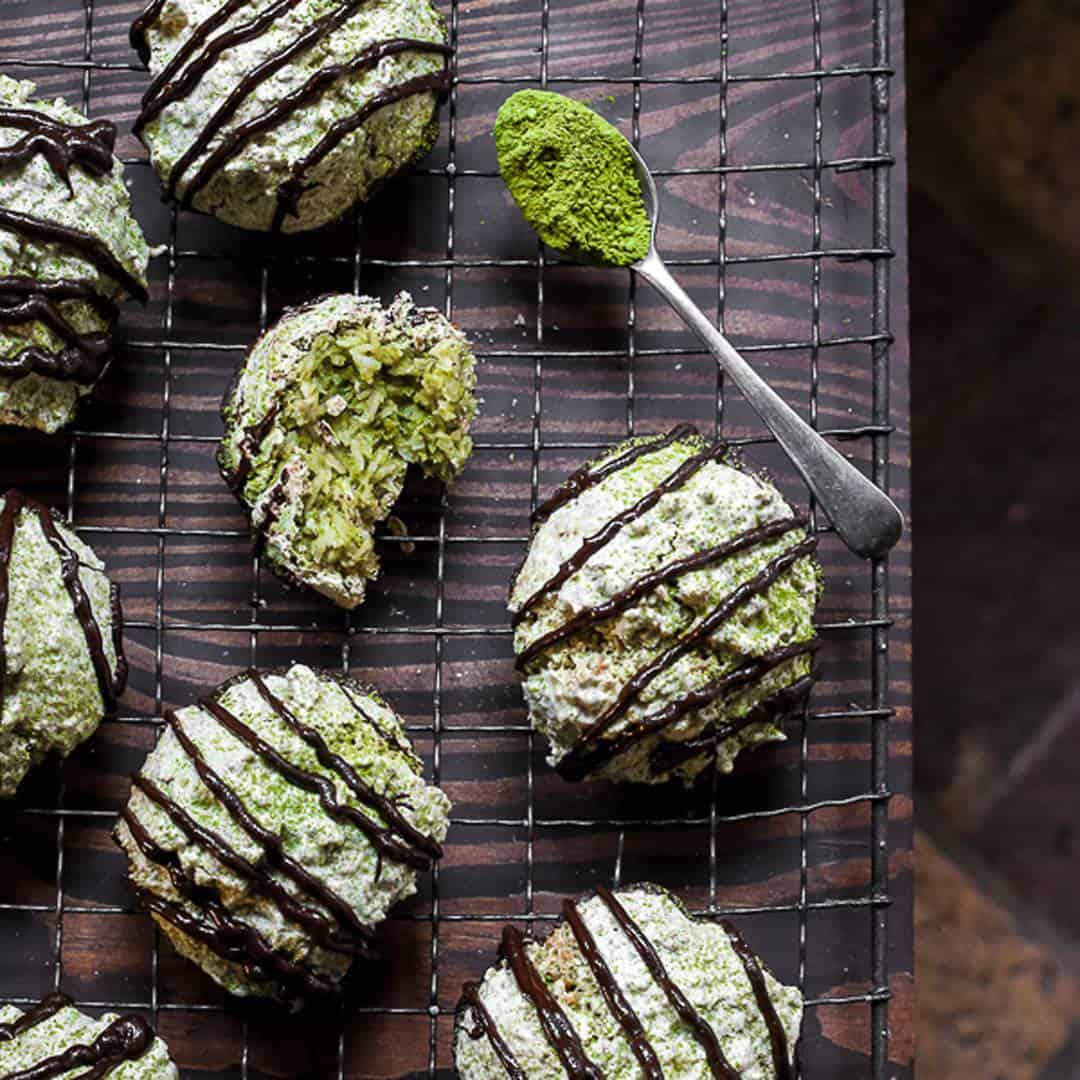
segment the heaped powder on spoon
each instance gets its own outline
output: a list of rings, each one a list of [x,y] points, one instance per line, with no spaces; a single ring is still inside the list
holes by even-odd
[[[650,226],[632,154],[624,137],[609,123],[579,101],[548,91],[522,90],[508,98],[498,112],[494,132],[500,167],[505,183],[529,223],[545,243],[556,249],[576,249],[586,260],[626,266],[646,256],[650,245]]]

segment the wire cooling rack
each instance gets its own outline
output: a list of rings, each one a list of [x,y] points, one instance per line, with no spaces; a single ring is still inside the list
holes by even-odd
[[[552,775],[527,725],[512,667],[504,587],[525,546],[530,508],[569,470],[620,438],[690,420],[727,438],[803,505],[808,493],[738,395],[658,300],[623,273],[564,266],[539,249],[501,190],[488,133],[498,103],[517,85],[554,87],[585,99],[626,130],[657,171],[664,222],[659,240],[677,274],[786,396],[886,488],[905,413],[904,370],[890,371],[891,30],[899,23],[887,0],[448,0],[447,18],[457,52],[441,142],[423,166],[338,227],[275,242],[164,208],[141,146],[122,137],[137,214],[155,244],[149,308],[125,312],[126,338],[106,387],[70,434],[51,440],[0,434],[0,481],[52,501],[106,560],[124,590],[131,683],[118,715],[62,767],[40,770],[0,819],[0,1000],[26,1003],[59,986],[87,1009],[145,1009],[188,1076],[451,1077],[452,1014],[462,979],[476,977],[493,958],[502,921],[544,932],[562,901],[601,881],[659,880],[704,916],[732,915],[781,979],[801,985],[808,1003],[799,1067],[805,1077],[907,1076],[908,1013],[889,1016],[898,976],[910,972],[910,818],[904,632],[890,604],[888,564],[855,561],[815,514],[828,590],[820,613],[821,679],[806,710],[788,719],[789,742],[742,759],[737,773],[687,793],[571,787]],[[361,971],[349,998],[334,1015],[285,1019],[233,1002],[175,954],[133,905],[108,835],[131,773],[155,739],[162,707],[185,703],[238,668],[297,660],[351,670],[385,689],[456,807],[445,860],[386,925],[382,961]],[[398,510],[410,534],[380,539],[385,572],[364,606],[348,616],[307,595],[286,593],[251,556],[242,517],[213,468],[219,396],[253,337],[288,305],[335,288],[391,295],[402,287],[456,319],[477,345],[482,409],[472,463],[452,491],[412,482]],[[0,11],[0,69],[129,127],[146,80],[126,48],[130,0],[9,0]]]

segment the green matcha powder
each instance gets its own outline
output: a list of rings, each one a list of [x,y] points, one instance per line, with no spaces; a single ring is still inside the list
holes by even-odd
[[[494,132],[502,177],[528,222],[546,244],[558,250],[576,249],[585,260],[626,266],[646,256],[650,246],[650,225],[628,142],[613,126],[580,102],[552,92],[525,90],[511,95],[498,111]]]

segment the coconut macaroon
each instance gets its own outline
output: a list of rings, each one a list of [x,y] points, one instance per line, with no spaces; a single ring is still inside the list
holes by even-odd
[[[108,1013],[99,1018],[92,1018],[77,1010],[69,998],[59,993],[53,993],[25,1012],[12,1005],[0,1006],[0,1077],[45,1079],[60,1076],[108,1078],[115,1080],[178,1080],[179,1074],[165,1044],[142,1017],[136,1014],[119,1015]]]
[[[741,749],[784,738],[776,720],[804,698],[811,684],[811,660],[816,644],[813,617],[822,579],[805,519],[794,512],[771,484],[734,466],[726,449],[683,425],[664,436],[630,439],[579,470],[539,508],[528,553],[510,588],[515,650],[533,725],[550,739],[550,763],[568,780],[589,776],[654,783],[677,777],[688,783],[714,760],[718,769],[728,773]]]
[[[167,727],[138,775],[114,836],[130,858],[130,878],[139,899],[178,950],[232,994],[271,997],[292,1008],[313,997],[335,993],[355,958],[374,955],[374,929],[394,904],[415,892],[417,874],[439,857],[448,826],[449,801],[438,788],[427,785],[400,718],[375,692],[340,676],[296,665],[282,672],[246,672],[195,705],[166,715]]]
[[[467,431],[476,409],[474,357],[465,336],[433,308],[417,308],[404,292],[386,309],[374,298],[335,294],[288,312],[255,344],[223,406],[225,433],[217,459],[224,476],[249,511],[252,527],[270,565],[286,581],[311,587],[347,609],[358,605],[379,568],[372,530],[387,516],[401,492],[408,466],[417,466],[426,474],[448,482],[463,466],[473,447]]]
[[[169,198],[248,229],[294,232],[315,228],[332,220],[431,148],[438,133],[437,102],[450,85],[446,23],[427,0],[153,0],[131,26],[131,40],[153,76],[134,129],[147,146]]]
[[[0,797],[12,796],[27,771],[53,753],[63,758],[95,731],[104,717],[112,713],[126,682],[127,668],[122,649],[122,619],[117,588],[107,578],[103,561],[46,507],[13,490],[0,497]]]
[[[77,405],[100,381],[111,361],[111,335],[117,316],[117,301],[125,294],[145,301],[148,246],[132,215],[121,163],[113,154],[116,126],[105,120],[91,121],[61,100],[33,100],[34,83],[0,76],[0,423],[54,432],[72,420]]]
[[[543,943],[527,939],[512,925],[503,930],[499,965],[489,969],[480,983],[466,983],[458,1009],[454,1040],[455,1065],[462,1080],[548,1080],[563,1076],[596,1080],[699,1080],[708,1076],[731,1080],[790,1080],[795,1076],[794,1057],[804,1007],[799,990],[782,985],[755,955],[731,923],[692,919],[674,896],[657,886],[638,884],[611,892],[601,887],[584,901],[564,901],[561,921]]]

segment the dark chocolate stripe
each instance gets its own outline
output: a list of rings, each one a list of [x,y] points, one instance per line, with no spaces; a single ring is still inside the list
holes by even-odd
[[[726,1059],[716,1035],[712,1028],[698,1012],[671,978],[654,947],[614,894],[600,884],[595,891],[620,926],[682,1022],[686,1025],[704,1052],[712,1075],[723,1080],[740,1080],[739,1075]]]
[[[0,515],[0,721],[3,717],[7,671],[4,627],[10,598],[10,580],[9,567],[12,556],[18,516],[24,504],[24,496],[19,491],[11,490],[6,493],[4,508]]]
[[[90,1044],[77,1044],[58,1054],[4,1076],[2,1080],[40,1080],[60,1076],[81,1066],[90,1066],[87,1070],[78,1074],[73,1080],[99,1080],[124,1062],[138,1060],[149,1050],[154,1041],[154,1032],[143,1018],[133,1014],[120,1017],[109,1025]]]
[[[65,345],[59,352],[51,353],[37,346],[27,347],[15,356],[0,357],[0,376],[19,379],[33,372],[55,378],[92,386],[103,375],[111,359],[111,343],[109,331],[77,332],[57,305],[64,300],[80,300],[88,303],[101,313],[103,307],[109,308],[110,330],[116,314],[116,308],[85,282],[66,280],[39,282],[24,278],[0,278],[0,325],[19,325],[37,321],[48,327]]]
[[[536,1010],[541,1025],[548,1040],[570,1077],[586,1080],[604,1080],[603,1073],[586,1055],[577,1034],[563,1010],[546,986],[527,955],[522,934],[516,927],[506,926],[503,932],[500,953],[509,964],[519,989],[530,1001]]]
[[[733,924],[723,919],[721,924],[750,981],[758,1008],[768,1030],[774,1069],[777,1080],[795,1080],[785,1031],[768,991],[760,963],[755,955]]]
[[[39,296],[58,302],[66,300],[80,300],[93,307],[102,318],[111,322],[116,318],[119,310],[113,301],[97,292],[89,283],[70,279],[43,281],[27,276],[0,276],[0,303],[8,304],[8,298],[23,299]]]
[[[37,516],[44,536],[59,558],[61,578],[71,599],[74,613],[83,633],[102,699],[104,713],[108,713],[115,709],[118,697],[123,688],[122,679],[127,670],[118,663],[115,675],[104,648],[103,638],[88,596],[82,584],[79,573],[80,565],[77,556],[57,528],[50,511],[41,504],[27,503]]]
[[[428,858],[395,840],[388,831],[370,817],[350,806],[338,803],[336,785],[328,778],[296,766],[222,705],[212,699],[203,699],[199,706],[212,715],[239,740],[258,755],[267,766],[295,786],[309,793],[316,795],[325,813],[334,820],[354,826],[363,832],[380,855],[386,855],[416,869],[427,869],[431,863]]]
[[[773,669],[789,661],[813,652],[818,646],[816,639],[782,647],[751,659],[712,682],[688,692],[661,709],[621,729],[611,737],[588,742],[584,739],[575,745],[556,765],[556,770],[567,780],[580,780],[638,742],[659,733],[689,712],[705,707],[719,698],[757,682]],[[743,725],[737,722],[735,731]]]
[[[224,24],[233,15],[252,0],[227,0],[222,6],[211,13],[205,20],[194,27],[191,33],[179,46],[159,73],[152,78],[141,99],[144,106],[163,90],[214,31]],[[138,117],[132,129],[137,136],[141,128]],[[149,64],[150,51],[147,47],[144,63]]]
[[[45,243],[57,243],[70,249],[123,286],[134,298],[144,301],[148,298],[147,289],[123,265],[101,239],[91,234],[57,222],[53,222],[9,209],[0,206],[0,227],[14,232],[28,239]]]
[[[244,7],[248,0],[230,0],[194,30],[181,48],[184,56],[175,55],[167,66],[154,78],[142,100],[142,109],[132,126],[136,136],[169,105],[184,98],[194,89],[223,53],[235,46],[258,37],[271,27],[278,17],[299,4],[302,0],[277,0],[253,18],[208,40],[210,34],[237,10]],[[191,61],[183,72],[179,70],[190,57]],[[191,56],[201,46],[202,50],[196,57]]]
[[[645,440],[595,467],[590,463],[573,472],[534,512],[532,517],[533,523],[540,523],[564,505],[608,476],[625,468],[641,457],[664,448],[676,442],[700,436],[695,427],[688,424],[680,424],[664,435]]]
[[[137,774],[132,777],[133,786],[166,813],[170,819],[190,841],[199,845],[223,865],[251,884],[256,891],[276,904],[283,916],[310,931],[318,944],[329,951],[356,956],[370,955],[365,945],[338,933],[329,919],[320,912],[301,903],[271,875],[261,863],[251,863],[239,853],[217,832],[199,823],[150,778]]]
[[[623,993],[609,967],[600,952],[596,942],[574,902],[568,899],[562,905],[563,917],[569,926],[581,953],[592,972],[607,1006],[622,1030],[641,1067],[645,1080],[663,1080],[664,1073],[655,1051],[639,1018]]]
[[[310,76],[304,85],[287,95],[265,112],[228,132],[219,145],[204,161],[184,189],[182,203],[188,207],[196,195],[226,163],[238,154],[250,140],[280,124],[301,107],[315,99],[327,88],[340,79],[375,66],[385,57],[408,51],[435,52],[450,55],[451,49],[442,43],[400,38],[370,46],[348,62],[324,68]]]
[[[129,42],[140,58],[141,62],[145,65],[149,63],[150,51],[147,36],[147,31],[158,19],[163,11],[166,0],[152,0],[132,23],[129,30]]]
[[[166,871],[173,886],[180,895],[198,908],[205,920],[145,888],[137,890],[143,903],[186,934],[197,927],[196,938],[222,959],[240,966],[248,977],[270,982],[279,980],[282,988],[281,999],[288,1002],[292,987],[302,999],[305,995],[332,994],[337,990],[335,984],[272,947],[259,931],[236,918],[225,906],[217,890],[197,883],[187,874],[177,853],[166,849],[157,843],[128,806],[121,811],[121,816],[138,848],[148,860]],[[181,928],[174,919],[179,910],[188,916]]]
[[[591,557],[613,540],[626,525],[642,517],[665,496],[677,490],[690,480],[702,467],[726,452],[726,448],[718,443],[686,459],[652,490],[606,523],[600,530],[583,540],[579,548],[559,566],[555,573],[526,599],[512,618],[512,625],[517,626],[524,618],[544,597],[553,593],[569,578],[584,566]]]
[[[104,119],[77,125],[68,123],[36,110],[0,106],[0,128],[13,128],[24,131],[25,135],[9,146],[0,147],[0,168],[24,164],[38,154],[42,155],[58,178],[63,179],[70,189],[70,169],[73,164],[79,165],[94,176],[103,176],[111,170],[114,161],[113,152],[116,136],[116,126]]]
[[[741,606],[757,595],[765,591],[796,562],[813,552],[816,542],[813,538],[807,538],[779,555],[754,576],[741,584],[719,603],[716,608],[669,648],[640,669],[624,686],[617,697],[582,734],[579,740],[557,765],[563,776],[577,775],[584,760],[606,760],[637,739],[653,733],[692,709],[707,703],[729,688],[728,676],[676,700],[659,712],[626,728],[603,746],[590,747],[624,714],[634,700],[657,676],[706,639]],[[796,647],[803,651],[813,649],[813,643],[799,643]],[[770,656],[750,659],[750,663],[767,662]]]
[[[36,1005],[29,1009],[14,1021],[0,1024],[0,1042],[8,1042],[50,1018],[63,1009],[71,1006],[73,1002],[68,996],[56,991],[47,995]]]
[[[517,659],[516,666],[520,669],[548,647],[580,630],[596,624],[630,607],[640,598],[669,581],[688,573],[712,565],[749,548],[769,541],[808,524],[805,518],[794,516],[750,529],[721,544],[670,562],[645,575],[601,604],[580,611],[561,625],[537,638],[524,649]]]
[[[389,749],[410,758],[410,753],[385,730],[372,713],[365,708],[363,704],[355,695],[345,679],[339,679],[336,683],[355,710],[375,731]]]
[[[308,871],[286,853],[280,836],[263,826],[247,809],[233,790],[209,764],[199,748],[183,729],[182,723],[174,712],[168,711],[165,716],[181,746],[195,767],[205,785],[251,838],[262,846],[265,861],[279,870],[328,910],[359,939],[370,940],[373,936],[373,929],[360,922],[351,906],[331,888]]]
[[[757,703],[741,718],[706,729],[702,734],[685,740],[659,742],[650,753],[650,768],[654,775],[661,775],[703,754],[711,752],[723,742],[750,726],[768,721],[804,703],[813,683],[813,677],[808,674]]]
[[[206,151],[215,135],[229,122],[254,90],[293,59],[345,23],[368,0],[349,0],[340,7],[319,18],[297,38],[246,74],[204,125],[186,151],[182,154],[169,174],[165,187],[167,198],[174,198],[179,180],[199,156]],[[189,205],[194,191],[185,191],[184,204]]]
[[[417,94],[433,91],[445,92],[450,86],[450,72],[444,71],[416,77],[379,92],[354,114],[334,123],[313,149],[292,166],[289,177],[278,189],[278,201],[271,227],[272,232],[280,231],[287,216],[298,216],[298,204],[305,190],[305,178],[308,172],[327,156],[345,138],[360,127],[376,112],[389,105]],[[432,50],[445,51],[446,46],[431,44]]]
[[[444,852],[440,844],[413,826],[390,800],[370,787],[342,757],[330,750],[320,733],[310,726],[303,724],[269,688],[258,672],[253,669],[247,673],[257,690],[281,721],[311,747],[323,767],[339,776],[359,801],[376,811],[387,823],[387,828],[380,828],[367,815],[355,814],[364,824],[357,823],[366,833],[373,827],[377,830],[375,843],[387,854],[418,868],[428,868],[432,859],[440,858]],[[320,798],[326,808],[326,802],[322,798],[323,784],[329,789],[328,799],[336,801],[336,791],[328,780],[290,765],[291,769],[301,774],[308,783],[319,783]],[[337,810],[343,813],[352,809],[341,805]],[[392,836],[396,843],[385,843]],[[346,820],[354,820],[351,813]]]
[[[527,1076],[499,1031],[494,1021],[479,995],[479,985],[474,982],[465,982],[462,993],[463,1000],[472,1008],[475,1026],[468,1030],[469,1037],[475,1040],[486,1036],[496,1055],[511,1080],[528,1080]]]
[[[254,468],[255,461],[262,444],[272,427],[280,411],[280,403],[274,403],[260,420],[246,429],[237,447],[237,463],[235,469],[224,476],[232,491],[240,493]]]

